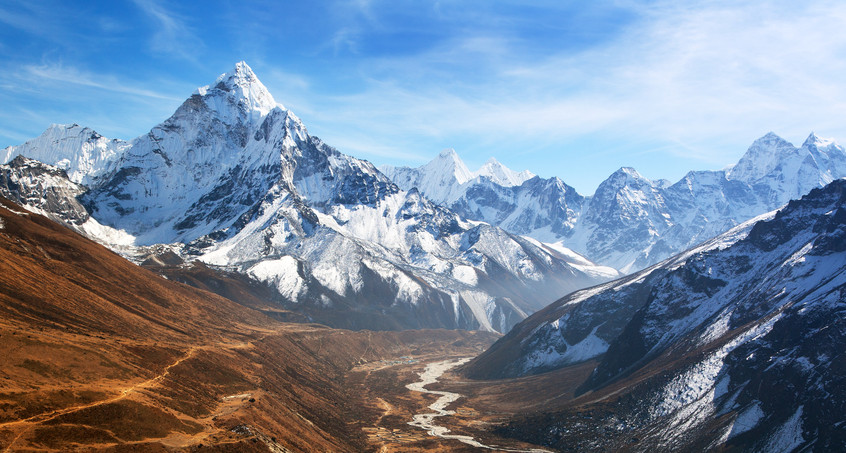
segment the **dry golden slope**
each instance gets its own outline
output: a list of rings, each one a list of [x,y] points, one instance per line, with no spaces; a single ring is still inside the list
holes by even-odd
[[[335,330],[314,325],[284,324],[220,296],[163,279],[59,225],[0,198],[0,451],[58,451],[79,450],[128,451],[196,450],[243,451],[357,451],[370,449],[361,422],[376,416],[361,396],[348,391],[347,374],[355,364],[413,353],[430,353],[458,341],[477,349],[493,341],[489,335],[450,331],[369,333]]]

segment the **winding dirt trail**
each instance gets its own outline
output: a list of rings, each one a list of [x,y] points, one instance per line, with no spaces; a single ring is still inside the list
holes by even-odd
[[[76,412],[90,408],[119,401],[125,398],[130,394],[141,388],[149,388],[166,378],[172,368],[193,357],[198,349],[203,347],[191,347],[184,356],[167,366],[165,368],[161,374],[147,380],[121,390],[118,395],[110,398],[89,403],[65,408],[45,413],[35,415],[28,418],[10,422],[0,423],[0,428],[10,427],[21,424],[37,424],[52,420],[60,416]]]
[[[53,420],[61,416],[100,406],[117,402],[142,389],[153,389],[168,377],[172,369],[180,365],[185,361],[195,357],[199,350],[228,350],[249,348],[253,346],[252,341],[237,343],[223,343],[215,345],[200,345],[190,347],[181,357],[165,367],[160,374],[146,380],[122,389],[113,397],[84,404],[72,406],[32,416],[24,419],[0,423],[0,428],[10,428],[23,427],[6,447],[2,453],[10,452],[19,439],[37,425]],[[276,332],[270,332],[260,337],[256,342]],[[194,439],[198,436],[190,436]]]
[[[10,452],[17,441],[35,425],[50,421],[64,415],[95,407],[120,401],[139,389],[144,388],[151,388],[160,382],[168,376],[171,369],[196,355],[197,350],[204,348],[203,346],[195,346],[190,348],[182,357],[165,367],[162,373],[147,380],[123,389],[114,397],[85,404],[73,406],[45,413],[39,414],[23,419],[10,422],[0,423],[0,428],[8,428],[20,425],[26,425],[9,444],[4,450],[4,453]]]

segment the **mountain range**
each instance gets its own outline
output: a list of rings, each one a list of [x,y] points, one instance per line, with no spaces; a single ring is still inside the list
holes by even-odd
[[[470,172],[453,150],[446,150],[431,162],[418,168],[384,166],[380,169],[404,190],[415,186],[431,199],[448,207],[466,218],[486,222],[511,232],[569,248],[596,263],[631,273],[657,263],[698,244],[758,215],[771,211],[817,187],[846,176],[846,151],[837,143],[811,135],[798,148],[773,133],[769,133],[754,142],[736,164],[723,171],[692,171],[676,183],[649,180],[630,167],[621,168],[600,184],[594,194],[585,197],[556,177],[545,179],[526,171],[517,173],[492,160],[476,172]]]
[[[170,117],[147,133],[128,142],[107,139],[92,130],[76,125],[53,125],[38,138],[3,150],[7,164],[0,167],[0,194],[62,222],[140,263],[164,254],[184,263],[197,263],[250,278],[273,288],[282,307],[307,314],[311,319],[338,327],[378,329],[437,327],[504,331],[562,294],[618,276],[615,270],[599,266],[561,247],[551,247],[485,223],[464,219],[453,211],[430,201],[416,189],[402,190],[369,162],[345,155],[310,134],[294,114],[277,103],[248,66],[242,62],[210,85],[197,89]]]
[[[770,132],[755,142],[737,164],[724,171],[694,171],[676,183],[648,180],[631,168],[622,168],[601,183],[594,194],[586,197],[557,178],[542,179],[528,171],[514,172],[493,159],[471,173],[452,149],[420,168],[382,167],[341,153],[310,134],[299,119],[275,100],[243,61],[212,84],[198,89],[167,120],[133,141],[111,140],[86,127],[53,125],[38,138],[2,150],[5,165],[0,166],[0,193],[62,222],[140,263],[164,254],[177,257],[177,263],[193,263],[236,274],[273,288],[274,299],[285,308],[298,311],[317,321],[340,327],[397,329],[422,327],[479,328],[501,332],[563,294],[645,268],[846,174],[846,152],[836,143],[811,135],[799,149]]]
[[[0,151],[0,194],[67,225],[139,263],[157,263],[165,255],[173,267],[191,266],[250,279],[255,293],[269,294],[285,309],[296,311],[315,321],[338,327],[384,329],[439,327],[504,331],[561,295],[645,268],[846,174],[846,153],[838,144],[812,135],[798,148],[771,133],[754,142],[737,164],[724,171],[692,171],[676,183],[648,180],[631,168],[622,168],[600,184],[594,194],[585,197],[556,177],[543,179],[527,171],[515,172],[493,159],[472,173],[451,149],[422,167],[375,167],[366,161],[345,155],[310,134],[296,116],[277,102],[243,61],[209,85],[197,89],[172,116],[146,134],[129,141],[110,139],[79,125],[53,125],[37,138]]]
[[[786,204],[782,209],[759,217],[650,268],[614,282],[575,292],[526,319],[466,367],[465,374],[477,378],[517,377],[589,365],[591,370],[561,406],[513,422],[503,430],[521,439],[567,450],[698,451],[728,448],[744,451],[836,451],[846,446],[842,425],[846,398],[846,362],[843,355],[846,272],[846,179],[840,179]]]
[[[8,449],[201,449],[205,443],[222,451],[365,450],[406,443],[408,448],[454,449],[462,437],[521,452],[522,445],[543,445],[563,451],[833,451],[845,449],[846,375],[844,313],[846,290],[846,153],[840,145],[812,134],[799,148],[772,133],[755,141],[737,163],[720,171],[693,171],[677,182],[651,181],[627,166],[615,172],[590,195],[582,195],[559,179],[512,171],[493,158],[473,173],[451,149],[420,168],[382,166],[344,154],[308,133],[301,120],[277,102],[243,61],[208,85],[197,89],[168,119],[132,141],[113,140],[79,125],[52,125],[38,138],[0,151],[0,342],[8,356],[0,366],[0,445]],[[404,386],[433,372],[434,362],[478,353],[499,335],[458,329],[507,332],[477,358],[432,382],[465,398],[446,426],[466,434],[438,439],[406,435],[407,421],[431,401]]]

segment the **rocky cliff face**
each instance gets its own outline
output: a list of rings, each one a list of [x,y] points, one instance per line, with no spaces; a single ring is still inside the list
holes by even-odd
[[[649,450],[696,450],[733,447],[746,451],[840,450],[846,447],[846,438],[836,424],[846,401],[843,383],[846,364],[842,351],[846,294],[846,180],[837,180],[787,205],[779,211],[740,226],[659,265],[615,282],[574,293],[527,319],[468,366],[465,373],[478,377],[520,376],[566,367],[589,359],[598,362],[592,374],[579,388],[584,397],[559,411],[523,420],[505,429],[513,435],[563,448]],[[605,437],[588,439],[589,432],[603,432]]]

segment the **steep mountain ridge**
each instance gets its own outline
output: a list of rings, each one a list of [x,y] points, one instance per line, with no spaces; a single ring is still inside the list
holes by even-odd
[[[383,166],[378,169],[401,188],[406,191],[416,188],[432,199],[438,200],[450,197],[452,189],[465,183],[474,177],[469,170],[453,149],[443,149],[438,156],[423,167],[421,167],[422,171],[418,171],[404,167]]]
[[[76,231],[102,243],[106,243],[117,249],[133,244],[134,238],[124,232],[103,225],[93,218],[79,199],[87,191],[86,187],[70,180],[68,174],[63,170],[19,154],[6,165],[0,165],[0,194],[36,213],[43,215],[67,226]]]
[[[772,191],[770,198],[774,203],[783,200],[797,199],[814,188],[820,187],[846,175],[846,159],[843,148],[832,140],[822,139],[812,132],[798,149],[774,134],[770,133],[753,143],[740,161],[727,172],[726,177],[731,180],[742,181],[756,188],[765,187]]]
[[[300,120],[277,102],[243,61],[209,86],[199,88],[166,121],[128,143],[109,165],[99,168],[89,184],[65,190],[66,202],[40,203],[40,209],[86,233],[74,219],[85,218],[103,225],[104,233],[90,235],[140,263],[159,252],[175,254],[188,261],[197,260],[256,279],[276,289],[284,307],[305,312],[315,320],[346,328],[392,328],[447,327],[503,331],[561,294],[617,276],[614,270],[599,268],[560,251],[480,223],[467,221],[448,209],[436,206],[416,191],[403,191],[368,162],[343,154],[309,134]],[[37,197],[19,195],[61,183],[28,178],[29,188],[8,185],[2,189],[5,195],[28,204]],[[484,171],[507,179],[523,177],[507,172],[491,161]],[[22,166],[2,166],[11,179],[22,182]],[[35,152],[33,142],[29,142],[6,154]],[[77,210],[81,203],[88,213],[64,213],[65,205]],[[466,177],[459,165],[451,175],[456,178]],[[65,159],[73,150],[66,146],[61,157]],[[58,158],[57,153],[44,153],[40,156]]]
[[[0,154],[2,163],[8,163],[16,157],[21,155],[42,162],[51,164],[66,172],[69,179],[75,183],[87,185],[112,169],[117,160],[121,157],[130,143],[115,139],[110,140],[102,136],[92,129],[75,124],[69,125],[53,124],[40,136],[21,145],[7,147]]]
[[[189,242],[214,231],[229,228],[234,220],[256,203],[274,184],[293,185],[293,168],[282,156],[291,157],[298,146],[307,140],[307,133],[299,119],[276,103],[248,66],[240,62],[234,70],[219,77],[213,85],[200,88],[178,108],[172,116],[146,134],[135,139],[118,162],[116,171],[94,184],[84,200],[104,223],[120,227],[137,237],[137,246],[166,242]]]
[[[544,414],[531,415],[503,429],[516,437],[560,448],[644,451],[656,449],[669,451],[736,448],[742,451],[828,451],[846,448],[846,438],[838,427],[839,415],[846,404],[843,384],[846,362],[842,350],[846,286],[846,179],[839,179],[788,204],[779,211],[759,217],[682,254],[620,280],[573,293],[523,321],[463,370],[469,376],[489,378],[513,377],[546,372],[595,361],[593,371],[570,399]]]
[[[492,158],[476,172],[470,172],[454,150],[446,149],[426,165],[416,168],[381,165],[380,170],[387,175],[403,190],[417,189],[434,201],[450,208],[465,217],[495,225],[515,234],[527,235],[544,242],[552,242],[570,233],[586,199],[558,178],[542,179],[526,170],[519,172],[511,170]]]
[[[512,171],[493,157],[491,157],[478,171],[474,173],[475,177],[483,176],[502,186],[517,186],[530,179],[536,176],[529,171],[525,170],[518,172]]]
[[[671,224],[666,201],[661,189],[632,168],[624,167],[614,173],[599,185],[595,193],[590,199],[572,234],[564,243],[573,245],[575,250],[584,251],[585,256],[599,257],[599,261],[627,272],[637,265],[629,262],[632,250],[637,250],[644,256],[650,256],[651,247],[663,234]]]

